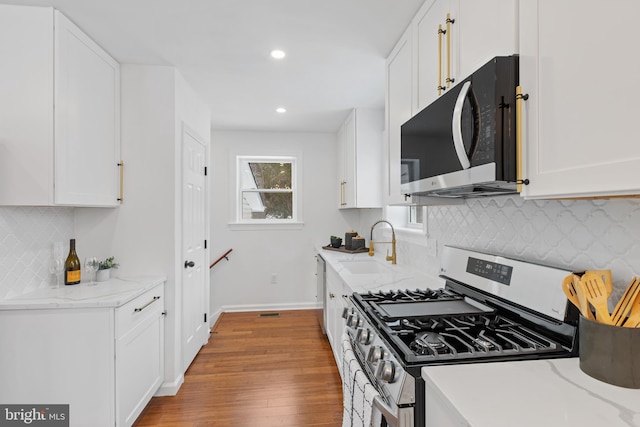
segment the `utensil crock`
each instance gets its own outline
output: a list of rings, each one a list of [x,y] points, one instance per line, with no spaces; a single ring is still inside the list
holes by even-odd
[[[640,344],[640,328],[628,328],[605,324],[587,319],[580,315],[579,326],[579,353],[581,370],[590,376],[601,381],[617,386],[635,389],[640,389]]]

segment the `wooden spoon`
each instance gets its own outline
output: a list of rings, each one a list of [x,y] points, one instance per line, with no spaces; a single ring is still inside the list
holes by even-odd
[[[586,291],[586,297],[590,304],[594,307],[596,314],[596,320],[602,323],[609,324],[609,325],[613,324],[608,310],[607,298],[608,299],[606,286],[600,275],[591,273],[586,273],[581,278],[580,282],[584,287]]]
[[[563,290],[569,301],[575,305],[580,311],[583,316],[591,320],[594,320],[594,317],[589,308],[588,303],[582,291],[580,297],[576,288],[576,283],[580,280],[578,276],[574,274],[572,274],[565,277],[562,284]]]
[[[612,321],[614,325],[621,326],[627,318],[632,308],[637,296],[640,291],[640,280],[636,277],[634,277],[627,287],[622,296],[616,305],[612,314]]]

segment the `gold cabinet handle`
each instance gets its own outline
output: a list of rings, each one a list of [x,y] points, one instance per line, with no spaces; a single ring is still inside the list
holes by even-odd
[[[523,102],[527,100],[529,96],[528,94],[522,94],[522,87],[517,85],[516,90],[516,148],[517,170],[517,192],[522,192],[522,184],[528,185],[529,181],[528,179],[524,180],[522,178],[522,114]]]
[[[124,166],[124,162],[121,160],[117,165],[119,168],[119,188],[120,188],[119,192],[119,196],[117,200],[118,200],[120,204],[123,204],[123,186]]]
[[[345,206],[347,204],[345,198],[345,186],[347,182],[345,181],[341,181],[341,188],[340,192],[341,202],[341,206]]]
[[[134,312],[140,312],[156,301],[160,299],[160,296],[154,296],[153,299],[141,307],[137,308],[134,309]]]
[[[455,80],[455,79],[451,78],[451,24],[455,23],[455,19],[451,19],[450,13],[448,13],[446,20],[446,26],[447,48],[447,71],[446,86],[448,89]]]
[[[446,32],[446,30],[443,30],[441,23],[438,27],[438,33],[437,31],[438,37],[438,84],[437,86],[439,97],[446,88],[442,84],[442,37]]]

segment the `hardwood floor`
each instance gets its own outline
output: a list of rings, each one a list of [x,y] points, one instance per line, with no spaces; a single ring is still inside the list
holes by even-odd
[[[184,383],[176,396],[154,397],[133,426],[235,427],[310,426],[340,427],[342,418],[342,394],[340,377],[329,345],[318,324],[316,310],[280,311],[278,316],[259,317],[259,312],[225,313],[219,318],[207,345],[203,347],[186,373]]]

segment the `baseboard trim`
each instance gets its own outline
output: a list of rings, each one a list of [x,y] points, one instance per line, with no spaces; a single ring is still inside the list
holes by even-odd
[[[183,383],[184,383],[184,374],[182,374],[172,382],[165,381],[156,392],[153,396],[175,396]]]
[[[208,322],[210,331],[213,331],[215,328],[215,326],[220,317],[223,312],[222,308],[219,308],[218,310],[212,313],[210,313]]]
[[[216,313],[225,312],[231,312],[274,311],[298,310],[317,309],[322,307],[316,303],[291,303],[289,304],[260,304],[238,305],[230,305],[222,306]]]

